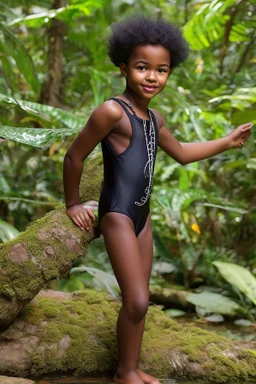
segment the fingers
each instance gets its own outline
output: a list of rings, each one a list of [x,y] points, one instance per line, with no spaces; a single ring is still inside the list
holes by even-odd
[[[79,224],[80,222],[80,227],[87,230],[88,232],[92,225],[92,224],[95,219],[93,212],[87,209],[83,209],[77,216],[78,216]]]
[[[241,138],[241,140],[239,144],[239,147],[241,147],[245,144],[243,143],[248,140],[251,135],[251,129],[253,125],[252,123],[245,123],[247,124],[243,124],[240,126],[239,127],[241,130],[240,134]]]
[[[252,128],[253,124],[251,123],[245,123],[247,124],[243,124],[239,127],[242,128],[241,131],[244,132],[248,131]]]
[[[95,216],[91,210],[80,205],[74,206],[67,210],[67,215],[71,218],[73,222],[83,230],[85,229],[88,231],[92,226],[93,221],[95,220]]]

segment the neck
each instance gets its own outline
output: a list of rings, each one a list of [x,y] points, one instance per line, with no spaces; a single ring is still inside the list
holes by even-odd
[[[144,99],[140,97],[130,89],[128,88],[127,87],[123,93],[124,97],[129,101],[134,110],[138,112],[138,114],[142,113],[143,115],[146,111],[147,114],[147,109],[149,104],[151,100],[149,99]]]

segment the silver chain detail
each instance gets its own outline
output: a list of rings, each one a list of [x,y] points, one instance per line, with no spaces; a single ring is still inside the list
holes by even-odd
[[[143,120],[143,124],[144,134],[146,144],[148,159],[147,163],[145,164],[144,171],[144,177],[149,179],[148,185],[144,191],[145,195],[141,198],[139,202],[135,201],[134,204],[138,206],[143,206],[148,200],[150,196],[153,184],[154,163],[155,143],[155,132],[154,125],[152,117],[152,113],[149,109],[150,122],[149,127],[149,131],[147,134],[147,129],[146,120]]]

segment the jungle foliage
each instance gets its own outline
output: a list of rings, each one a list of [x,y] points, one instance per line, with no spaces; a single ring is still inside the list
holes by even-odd
[[[225,135],[237,125],[251,121],[256,124],[256,8],[254,0],[154,0],[150,2],[143,0],[38,0],[27,1],[7,0],[0,4],[0,64],[1,68],[0,91],[1,124],[0,129],[0,236],[3,242],[10,239],[63,200],[62,177],[63,156],[75,135],[84,125],[91,111],[109,97],[123,91],[124,81],[107,56],[106,41],[111,23],[138,12],[155,17],[161,17],[180,26],[191,48],[190,58],[173,72],[163,93],[152,101],[151,107],[156,108],[164,115],[172,133],[182,142],[211,140]],[[158,154],[152,200],[152,215],[154,227],[155,261],[152,273],[152,284],[181,286],[201,290],[202,285],[216,293],[226,293],[253,314],[255,302],[229,280],[224,281],[212,262],[236,263],[256,273],[256,189],[255,185],[256,165],[255,133],[243,149],[230,150],[215,157],[201,162],[180,166],[162,152]],[[65,290],[79,289],[88,286],[104,287],[112,292],[115,284],[101,239],[92,245],[86,261],[78,259],[69,279],[60,281],[58,287]]]

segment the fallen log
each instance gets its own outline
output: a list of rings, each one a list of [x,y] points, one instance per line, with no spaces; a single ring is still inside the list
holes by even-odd
[[[86,248],[91,241],[97,236],[97,227],[87,232],[81,230],[66,216],[64,205],[47,214],[46,216],[32,223],[27,230],[21,233],[18,237],[11,241],[0,245],[0,329],[4,329],[9,326],[21,310],[40,290],[46,283],[52,280],[63,276],[69,271],[72,266],[72,262],[78,257],[86,254]],[[86,204],[95,209],[99,195],[102,172],[99,166],[100,160],[94,158],[87,166],[82,178],[80,195],[83,202],[89,200]]]
[[[178,290],[169,288],[164,288],[158,285],[150,285],[150,301],[159,305],[163,305],[168,308],[169,307],[173,307],[178,308],[182,310],[188,311],[194,309],[194,305],[193,305],[187,301],[187,297],[190,293],[187,291]]]
[[[116,342],[116,325],[117,315],[121,304],[119,300],[112,298],[104,293],[88,290],[69,293],[42,290],[33,300],[22,309],[19,315],[10,327],[0,334],[0,375],[24,377],[34,379],[49,374],[72,373],[77,376],[102,375],[111,375],[114,371],[117,357]],[[192,325],[180,324],[164,315],[157,306],[149,307],[142,347],[140,368],[160,378],[166,378],[186,376],[194,379],[207,378],[207,382],[220,383],[250,382],[256,378],[256,342],[233,342],[213,332],[203,330]]]

